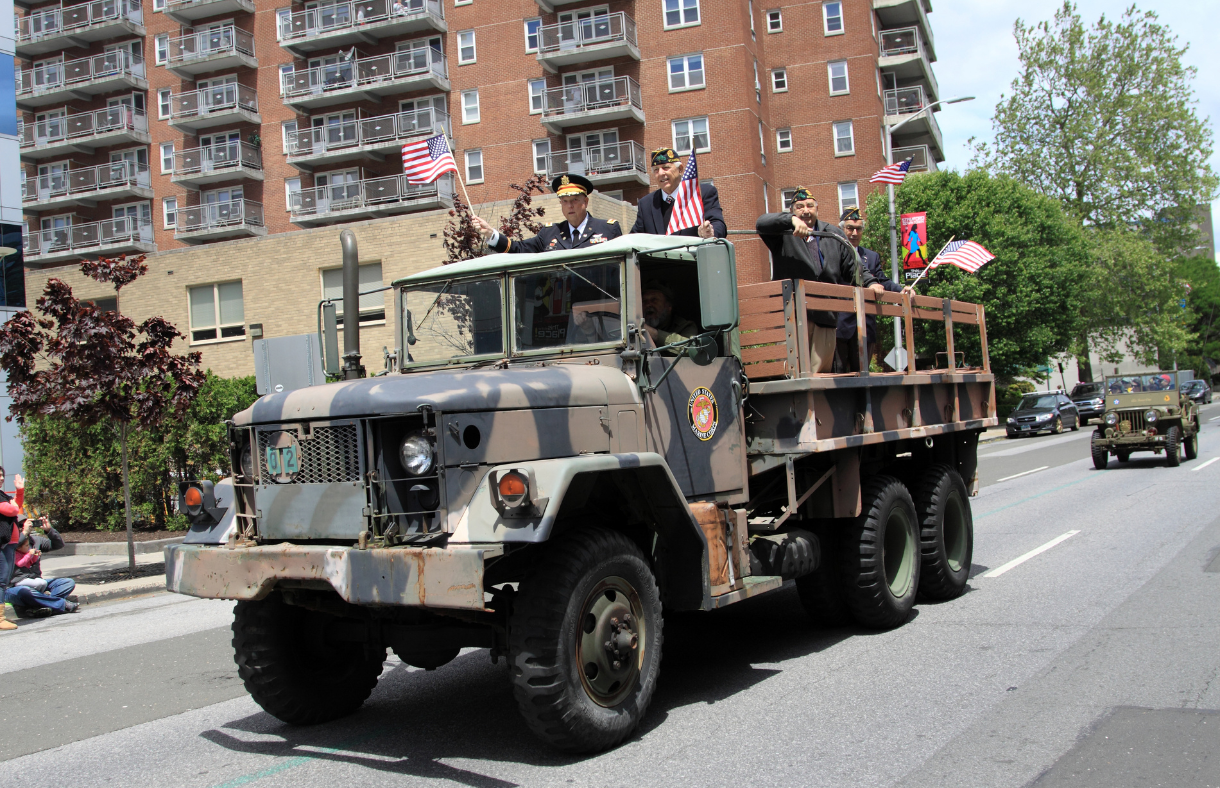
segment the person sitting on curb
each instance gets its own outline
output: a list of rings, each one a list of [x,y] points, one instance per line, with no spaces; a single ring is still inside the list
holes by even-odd
[[[53,550],[63,547],[63,539],[51,525],[45,516],[40,521],[46,537],[32,532],[32,521],[27,519],[16,550],[16,566],[11,585],[5,594],[5,601],[12,604],[19,618],[36,618],[64,612],[78,612],[79,606],[71,595],[75,588],[75,581],[70,578],[53,578],[49,580],[42,577],[40,563],[41,553],[47,549]]]
[[[15,568],[15,554],[17,543],[20,537],[20,531],[17,525],[17,518],[21,511],[24,493],[24,480],[20,474],[14,476],[15,495],[11,495],[2,489],[5,473],[0,465],[0,595],[4,595],[7,589]],[[9,631],[17,629],[16,625],[0,614],[0,631]]]

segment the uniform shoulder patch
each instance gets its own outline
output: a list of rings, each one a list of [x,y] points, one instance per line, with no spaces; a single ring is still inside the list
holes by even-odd
[[[616,220],[612,218],[605,221],[609,224],[615,224],[616,222]]]

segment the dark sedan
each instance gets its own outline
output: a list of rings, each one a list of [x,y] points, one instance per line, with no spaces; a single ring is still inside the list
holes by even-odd
[[[1080,421],[1077,409],[1070,399],[1061,392],[1027,393],[1007,419],[1007,436],[1011,438],[1046,431],[1057,434],[1067,427],[1074,431],[1080,427]]]
[[[1069,397],[1077,408],[1081,425],[1087,425],[1089,418],[1100,418],[1104,411],[1104,397],[1103,384],[1098,382],[1083,382],[1077,384],[1072,390]]]
[[[1182,394],[1187,396],[1197,403],[1203,404],[1212,402],[1213,395],[1212,388],[1206,381],[1196,379],[1182,383],[1180,389]]]

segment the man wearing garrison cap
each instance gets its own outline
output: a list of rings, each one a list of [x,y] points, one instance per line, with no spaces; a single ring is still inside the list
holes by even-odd
[[[486,221],[477,216],[473,216],[473,222],[491,250],[495,252],[524,253],[585,248],[622,236],[621,226],[613,220],[600,220],[588,214],[588,196],[593,188],[590,180],[578,175],[566,174],[556,177],[551,184],[552,190],[558,197],[566,221],[545,225],[535,237],[521,241],[511,239],[494,230]]]
[[[892,281],[882,264],[879,252],[860,246],[864,226],[864,222],[858,207],[851,207],[842,213],[839,225],[848,240],[857,250],[863,269],[869,271],[887,292],[902,292],[902,286]],[[836,331],[837,347],[835,371],[851,372],[860,370],[860,364],[855,314],[849,313],[838,313],[838,323]],[[876,348],[876,318],[869,314],[866,318],[867,338],[870,358]]]
[[[761,215],[756,222],[756,230],[772,254],[772,280],[802,279],[832,284],[851,285],[884,291],[884,287],[869,270],[857,266],[856,256],[840,228],[817,219],[817,199],[804,187],[797,187],[790,211]],[[811,310],[808,314],[810,354],[813,372],[832,372],[835,357],[837,318],[833,312]],[[812,232],[828,232],[844,240],[813,235]]]
[[[658,184],[659,189],[638,200],[637,217],[631,229],[632,233],[666,234],[674,206],[675,194],[684,173],[683,161],[672,147],[653,150],[651,157],[652,173]],[[720,206],[717,189],[709,184],[700,184],[704,218],[702,225],[679,230],[676,235],[698,236],[704,238],[716,237],[723,238],[727,236],[727,229]]]

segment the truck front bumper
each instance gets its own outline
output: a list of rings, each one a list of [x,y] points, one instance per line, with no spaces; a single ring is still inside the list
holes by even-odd
[[[1096,441],[1094,445],[1114,451],[1118,449],[1133,450],[1144,449],[1149,450],[1160,449],[1164,447],[1167,435],[1160,433],[1152,436],[1142,433],[1130,433],[1101,439]]]
[[[285,544],[232,548],[214,545],[172,545],[165,548],[166,587],[169,591],[204,598],[256,600],[266,597],[281,581],[323,583],[330,585],[347,602],[363,605],[385,605],[474,610],[485,610],[483,579],[485,558],[500,554],[502,547],[357,549],[344,547]]]

